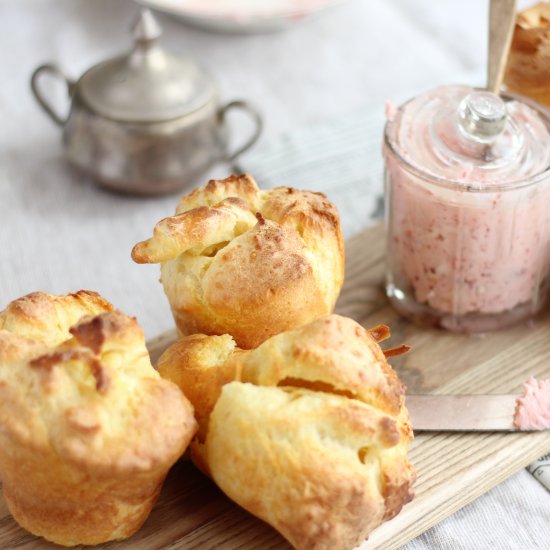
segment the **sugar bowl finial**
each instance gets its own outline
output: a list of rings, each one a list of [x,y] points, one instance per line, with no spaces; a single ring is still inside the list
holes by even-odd
[[[140,14],[132,27],[132,35],[137,43],[146,43],[153,42],[161,36],[162,32],[162,28],[150,10],[146,8],[141,10]]]

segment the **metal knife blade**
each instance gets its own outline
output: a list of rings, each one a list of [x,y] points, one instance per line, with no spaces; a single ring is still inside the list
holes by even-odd
[[[517,395],[407,395],[406,400],[406,406],[410,414],[413,431],[522,431],[515,427],[513,422]]]

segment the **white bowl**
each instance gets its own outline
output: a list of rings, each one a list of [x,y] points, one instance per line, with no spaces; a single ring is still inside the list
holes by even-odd
[[[344,0],[139,0],[139,3],[154,9],[168,13],[177,17],[187,23],[207,30],[240,33],[270,32],[284,29],[310,18],[331,7],[342,2]]]

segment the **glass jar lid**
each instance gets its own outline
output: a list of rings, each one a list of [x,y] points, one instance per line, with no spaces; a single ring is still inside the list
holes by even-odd
[[[388,123],[386,131],[386,138],[389,144],[404,160],[418,170],[431,176],[472,188],[483,188],[496,185],[501,186],[523,181],[546,171],[550,166],[550,137],[548,112],[510,97],[501,98],[494,94],[464,86],[442,86],[414,98],[402,106]]]
[[[111,119],[130,122],[155,122],[173,119],[189,114],[202,107],[216,96],[216,87],[213,81],[199,66],[189,59],[168,53],[157,44],[161,29],[151,12],[145,8],[133,28],[134,47],[130,53],[101,63],[88,70],[77,83],[77,92],[92,110]]]

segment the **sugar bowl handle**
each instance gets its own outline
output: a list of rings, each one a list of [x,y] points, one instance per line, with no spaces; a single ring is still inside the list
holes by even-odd
[[[259,113],[249,104],[245,101],[241,100],[233,100],[219,109],[219,120],[222,125],[225,120],[227,112],[232,109],[239,109],[247,113],[252,119],[255,125],[255,128],[252,134],[244,144],[232,153],[225,151],[225,160],[230,162],[235,160],[239,156],[255,144],[261,134],[263,127],[263,120]]]
[[[39,78],[42,73],[47,73],[64,81],[67,87],[68,96],[71,96],[75,83],[67,77],[59,67],[53,64],[45,64],[38,67],[33,73],[31,77],[31,89],[35,98],[43,109],[56,124],[63,127],[66,121],[66,117],[63,117],[57,113],[55,111],[51,105],[42,94],[39,85]]]

